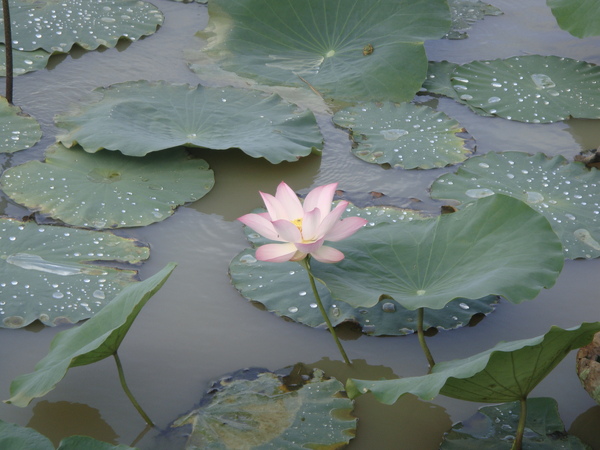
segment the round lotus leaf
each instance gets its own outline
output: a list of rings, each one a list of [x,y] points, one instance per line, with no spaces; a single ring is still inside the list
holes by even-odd
[[[346,101],[375,100],[409,101],[420,88],[427,70],[427,60],[423,44],[424,40],[441,38],[447,31],[450,24],[448,5],[442,0],[423,2],[419,0],[381,0],[375,3],[356,0],[307,0],[300,2],[283,2],[279,0],[209,0],[209,25],[200,35],[209,41],[203,52],[214,59],[223,69],[268,85],[276,85],[310,87],[327,98]]]
[[[552,13],[555,17],[560,28],[569,32],[574,36],[581,38],[600,35],[600,25],[598,19],[600,16],[600,4],[594,0],[546,0],[547,5],[551,8]]]
[[[566,258],[594,258],[600,256],[600,235],[598,228],[600,221],[600,172],[596,169],[587,169],[583,163],[575,162],[570,163],[560,155],[550,158],[541,153],[532,156],[521,152],[506,152],[502,153],[491,153],[471,158],[454,174],[447,174],[437,179],[433,184],[431,190],[432,197],[440,199],[453,199],[465,203],[472,202],[479,198],[499,193],[512,196],[523,201],[546,217],[562,241]]]
[[[40,70],[46,67],[51,54],[43,50],[29,51],[20,51],[13,49],[13,75],[19,75],[34,71]],[[6,76],[5,55],[5,46],[0,43],[0,76]]]
[[[174,149],[168,153],[156,153],[140,158],[126,156],[118,152],[103,151],[93,154],[86,153],[78,147],[68,149],[59,143],[47,149],[45,163],[35,160],[7,169],[0,178],[0,186],[9,197],[19,203],[70,225],[95,228],[109,228],[143,226],[163,220],[172,215],[178,205],[198,200],[211,190],[214,184],[213,173],[204,160],[190,158],[185,149]],[[30,183],[32,179],[37,180],[35,184]]]
[[[37,319],[49,326],[75,322],[91,317],[127,285],[135,281],[136,271],[104,266],[96,263],[102,261],[136,264],[149,257],[149,248],[134,240],[120,237],[107,233],[54,226],[44,226],[31,222],[23,222],[11,219],[0,218],[0,326],[10,328],[23,327]]]
[[[245,249],[230,263],[230,274],[234,285],[244,297],[253,302],[260,303],[269,311],[311,327],[324,327],[325,323],[313,296],[306,271],[300,264],[294,262],[272,263],[259,261],[255,258],[253,249]],[[326,287],[322,283],[317,283],[319,294],[330,319],[334,326],[346,322],[357,323],[365,334],[377,336],[407,335],[417,330],[417,312],[408,310],[392,299],[386,299],[372,307],[354,307],[345,302],[334,301]],[[475,314],[488,314],[493,311],[498,298],[493,295],[478,300],[456,299],[440,310],[427,310],[424,316],[424,328],[452,329],[467,325]],[[369,207],[361,209],[349,204],[343,217],[359,216],[369,219],[368,228],[380,223],[395,223],[426,219],[419,212],[388,207]],[[245,226],[248,239],[255,247],[271,242]]]
[[[143,36],[153,34],[164,18],[161,12],[151,3],[135,0],[36,0],[35,2],[27,1],[12,2],[10,8],[13,48],[22,51],[30,51],[42,49],[52,53],[67,53],[75,43],[87,50],[94,50],[100,46],[114,47],[121,38],[134,41]],[[4,43],[4,23],[0,20],[0,40]]]
[[[319,368],[310,371],[299,364],[291,368],[274,373],[261,369],[244,369],[215,381],[202,399],[199,407],[176,420],[170,427],[192,426],[185,449],[271,449],[342,448],[355,436],[357,418],[352,416],[353,402],[343,394],[344,385],[334,378],[327,378]]]
[[[29,148],[39,141],[42,135],[41,129],[39,123],[32,117],[23,113],[19,107],[9,104],[5,97],[0,97],[0,153],[10,153]]]
[[[335,114],[333,120],[337,125],[350,129],[355,145],[352,151],[359,158],[369,163],[384,164],[406,169],[430,169],[459,163],[465,160],[473,151],[472,139],[467,141],[458,134],[467,132],[456,120],[452,119],[442,112],[436,111],[427,106],[419,106],[408,103],[397,105],[388,102],[383,104],[370,103],[344,109]]]
[[[296,105],[283,101],[277,94],[269,95],[256,91],[232,88],[215,88],[158,82],[137,81],[118,84],[105,88],[98,88],[93,103],[84,106],[70,114],[56,117],[57,125],[68,131],[57,138],[68,148],[77,143],[88,152],[95,152],[101,149],[118,150],[127,155],[143,156],[151,152],[179,146],[198,147],[222,150],[238,148],[254,158],[263,157],[274,164],[284,161],[295,161],[322,147],[323,139],[316,122],[315,116],[310,111],[298,112]]]
[[[549,123],[571,118],[600,118],[600,92],[597,87],[600,82],[600,67],[586,62],[554,56],[529,55],[489,61],[477,61],[456,67],[452,77],[452,83],[461,100],[478,109],[511,120],[535,123]]]

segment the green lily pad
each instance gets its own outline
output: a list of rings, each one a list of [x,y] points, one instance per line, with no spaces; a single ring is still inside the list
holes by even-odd
[[[583,163],[569,162],[560,155],[550,158],[541,153],[532,156],[521,152],[505,152],[501,153],[491,153],[471,158],[454,174],[447,174],[437,179],[433,184],[431,190],[432,197],[440,199],[453,199],[466,203],[497,193],[509,195],[522,200],[546,217],[562,241],[565,257],[572,259],[579,258],[594,258],[600,256],[600,235],[598,229],[600,210],[600,194],[597,188],[600,184],[600,172],[596,169],[587,169]]]
[[[352,398],[370,391],[381,403],[392,404],[401,396],[408,393],[414,394],[424,400],[430,400],[439,394],[463,400],[488,403],[516,401],[526,397],[552,370],[569,352],[590,342],[596,332],[600,331],[600,322],[582,324],[578,327],[565,329],[554,326],[545,334],[534,338],[508,342],[502,342],[490,349],[467,358],[435,364],[430,374],[422,376],[390,380],[373,381],[349,379],[346,385],[348,395]]]
[[[96,264],[101,261],[115,261],[135,264],[149,257],[149,248],[134,240],[116,236],[112,234],[53,226],[38,225],[33,222],[24,222],[0,217],[0,327],[15,328],[23,327],[37,319],[49,326],[75,322],[91,317],[100,310],[119,292],[126,286],[134,282],[137,272],[133,270],[124,270]]]
[[[23,113],[19,107],[9,104],[5,97],[0,97],[0,153],[10,153],[29,148],[39,141],[42,135],[41,129],[39,123],[33,118]]]
[[[36,0],[35,2],[27,1],[12,2],[10,8],[13,48],[22,51],[31,51],[41,49],[51,53],[67,53],[75,43],[87,50],[94,50],[100,46],[114,47],[119,39],[123,38],[134,41],[143,36],[153,34],[164,18],[161,12],[151,3],[135,0],[71,0],[67,2],[60,0]],[[4,23],[0,20],[0,41],[4,42]]]
[[[336,248],[347,256],[337,264],[323,264],[313,260],[311,265],[314,275],[325,283],[336,301],[345,301],[356,307],[370,307],[390,297],[407,309],[414,310],[422,307],[434,309],[441,309],[450,301],[459,297],[475,299],[493,294],[502,296],[514,304],[534,298],[542,288],[551,288],[563,267],[564,258],[560,241],[545,218],[520,201],[504,195],[496,195],[479,201],[458,212],[442,215],[434,220],[387,224],[362,229],[345,240],[336,243]]]
[[[51,54],[43,50],[29,51],[20,51],[13,49],[13,75],[21,75],[30,72],[40,70],[46,67]],[[5,46],[0,43],[0,76],[4,77],[6,76],[5,55]]]
[[[449,0],[448,2],[450,9],[452,24],[451,30],[444,36],[448,39],[463,39],[468,38],[467,30],[470,29],[473,23],[484,18],[484,16],[494,16],[504,14],[501,10],[490,4],[485,3],[479,0]]]
[[[528,55],[490,61],[475,61],[468,64],[457,66],[452,76],[452,83],[460,98],[474,108],[511,120],[535,123],[548,123],[564,120],[570,117],[579,118],[600,118],[600,95],[597,86],[600,81],[600,67],[586,62],[554,56]]]
[[[599,22],[600,14],[600,4],[595,0],[546,0],[547,5],[551,8],[552,13],[555,17],[560,28],[567,31],[574,36],[581,38],[600,35],[600,26]]]
[[[354,141],[357,145],[352,150],[355,155],[366,162],[389,165],[407,169],[430,169],[459,163],[465,160],[473,151],[473,140],[466,141],[466,137],[460,137],[459,133],[466,133],[459,123],[442,112],[438,112],[427,106],[419,106],[408,103],[397,105],[388,102],[383,104],[370,103],[344,109],[335,114],[333,120],[337,125],[350,129]]]
[[[67,149],[59,143],[47,149],[45,163],[35,160],[7,169],[0,178],[0,185],[6,194],[18,203],[71,225],[96,228],[109,228],[142,226],[163,220],[173,214],[178,205],[198,200],[211,190],[214,184],[213,173],[203,159],[190,159],[185,149],[174,149],[167,153],[156,153],[140,158],[122,155],[121,153],[104,151],[93,154],[86,153],[78,147]],[[32,179],[38,180],[35,184],[30,183]]]
[[[49,353],[37,363],[32,373],[21,375],[12,381],[10,389],[11,399],[4,401],[21,407],[27,406],[34,398],[41,397],[53,389],[58,382],[65,376],[69,368],[91,364],[111,356],[117,351],[133,322],[145,304],[162,286],[175,268],[176,263],[170,263],[159,272],[146,280],[128,286],[92,318],[80,325],[56,334],[51,343]]]
[[[325,322],[319,311],[310,287],[308,276],[304,268],[295,262],[275,263],[264,262],[256,260],[253,249],[246,249],[236,256],[230,264],[230,274],[234,285],[244,297],[253,302],[260,303],[269,311],[311,327],[325,327]],[[354,307],[345,302],[336,302],[324,285],[319,283],[317,287],[321,299],[331,321],[334,326],[345,322],[356,323],[365,334],[376,336],[406,335],[415,332],[417,327],[417,312],[406,309],[393,299],[387,299],[372,307]],[[491,314],[498,299],[495,295],[473,300],[458,298],[439,310],[428,310],[424,316],[424,328],[453,329],[467,325],[475,314]],[[416,211],[385,207],[369,207],[361,209],[350,204],[342,217],[360,216],[369,219],[368,228],[380,223],[394,223],[427,219]],[[271,242],[245,226],[248,239],[255,247]]]
[[[274,373],[259,369],[246,369],[225,377],[214,383],[201,402],[200,407],[176,420],[171,427],[179,427],[190,424],[193,428],[184,449],[231,449],[246,448],[259,449],[276,448],[295,449],[318,448],[342,448],[355,436],[356,418],[352,416],[353,402],[343,395],[343,385],[337,379],[325,377],[321,370],[315,369],[311,372],[301,373],[299,366],[291,369]]]
[[[518,401],[498,405],[481,407],[477,413],[466,421],[455,424],[450,432],[446,434],[440,450],[511,450],[518,423],[520,406]],[[563,423],[559,415],[557,402],[551,398],[532,398],[527,400],[527,415],[522,449],[527,450],[560,449],[580,450],[591,449],[577,437],[567,434]]]
[[[238,148],[254,158],[263,157],[273,163],[296,160],[322,148],[322,138],[313,113],[307,111],[298,113],[296,105],[284,101],[277,95],[269,95],[256,91],[232,88],[191,87],[186,85],[157,82],[138,81],[117,84],[104,88],[96,88],[93,103],[84,106],[70,114],[58,116],[56,120],[58,126],[68,131],[56,138],[68,148],[78,143],[88,152],[93,153],[101,149],[116,150],[131,156],[143,156],[151,152],[179,146],[198,147],[222,150]]]
[[[448,30],[450,23],[448,6],[443,0],[434,0],[425,3],[419,0],[382,0],[375,3],[358,0],[334,0],[324,3],[320,0],[308,0],[301,3],[272,0],[210,0],[209,5],[209,23],[205,31],[198,34],[209,41],[203,51],[217,61],[224,69],[269,85],[312,87],[324,96],[346,101],[375,100],[409,101],[419,89],[426,75],[427,61],[423,44],[424,40],[441,38]]]

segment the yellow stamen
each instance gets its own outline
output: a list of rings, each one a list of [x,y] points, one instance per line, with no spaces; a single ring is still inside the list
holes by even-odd
[[[302,223],[303,219],[301,218],[297,218],[299,219],[292,220],[291,223],[292,223],[298,228],[301,233],[302,231]]]

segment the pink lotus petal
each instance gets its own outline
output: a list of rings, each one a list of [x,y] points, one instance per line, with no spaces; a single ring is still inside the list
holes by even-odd
[[[323,245],[324,239],[325,238],[322,238],[314,242],[301,243],[297,242],[295,244],[296,248],[300,251],[305,253],[309,253],[311,254],[316,251]]]
[[[307,254],[299,251],[297,251],[295,255],[289,260],[292,261],[299,261],[305,258],[306,258]]]
[[[251,213],[252,214],[247,214],[236,219],[268,239],[274,240],[281,241],[280,237],[271,222],[261,214],[257,214]]]
[[[313,210],[315,208],[319,208],[323,216],[330,212],[331,208],[331,204],[337,187],[337,183],[334,183],[317,187],[310,192],[306,197],[303,205],[304,211],[308,212]]]
[[[312,211],[305,213],[302,223],[302,237],[304,241],[309,241],[314,240],[321,236],[316,236],[317,231],[319,227],[321,220],[321,213],[318,207],[312,210]]]
[[[283,219],[288,219],[286,210],[279,200],[278,200],[272,195],[267,193],[259,192],[267,209],[271,221]]]
[[[340,261],[344,258],[344,254],[340,251],[334,248],[324,245],[319,248],[316,252],[312,252],[311,255],[314,259],[323,263],[335,263]]]
[[[297,252],[297,250],[293,244],[289,243],[283,244],[266,244],[261,246],[257,248],[255,255],[257,259],[261,261],[272,262],[285,262],[291,260],[291,258],[295,256]]]
[[[328,233],[325,234],[325,240],[330,241],[338,241],[346,238],[350,236],[360,229],[368,222],[366,219],[358,217],[349,217],[335,223]]]
[[[275,197],[279,201],[286,211],[286,217],[277,217],[282,219],[294,220],[302,218],[304,213],[302,205],[296,194],[286,183],[282,182],[278,185]]]
[[[298,227],[289,221],[285,220],[275,220],[272,224],[276,232],[279,236],[279,240],[293,243],[298,242],[302,242],[302,236]]]
[[[322,237],[329,233],[329,232],[334,226],[337,221],[338,221],[348,205],[348,201],[341,201],[328,215],[323,218],[321,223],[317,231],[317,236]]]

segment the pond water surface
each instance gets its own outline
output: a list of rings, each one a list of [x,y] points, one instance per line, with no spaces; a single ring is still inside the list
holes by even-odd
[[[258,190],[273,192],[282,179],[302,194],[315,186],[333,182],[361,207],[370,204],[415,205],[427,211],[438,211],[441,202],[428,200],[428,187],[435,178],[456,168],[422,171],[386,170],[353,157],[346,134],[332,125],[330,116],[318,117],[326,141],[322,157],[310,156],[296,163],[273,164],[251,158],[238,151],[217,152],[199,151],[215,172],[216,186],[203,200],[179,209],[170,219],[144,228],[119,230],[115,233],[136,238],[151,245],[151,259],[139,269],[143,280],[173,260],[180,264],[165,286],[144,308],[121,347],[120,354],[130,386],[140,403],[161,429],[194,406],[211,380],[241,368],[256,366],[274,370],[300,362],[317,365],[336,377],[372,378],[422,375],[427,369],[416,336],[377,338],[343,332],[345,349],[356,365],[346,369],[328,332],[289,322],[251,305],[232,287],[227,273],[230,260],[248,245],[237,217],[261,205]],[[153,36],[106,51],[80,52],[51,60],[51,68],[16,78],[14,102],[41,122],[45,137],[32,149],[0,157],[3,169],[37,158],[42,160],[44,149],[55,141],[54,117],[96,87],[140,79],[198,84],[198,77],[188,69],[181,50],[202,45],[193,34],[207,24],[206,6],[154,0],[154,4],[166,15],[164,26]],[[53,391],[24,408],[0,403],[0,419],[36,429],[56,442],[72,434],[85,434],[113,443],[131,444],[146,427],[121,390],[112,358],[96,364],[72,369]],[[516,306],[502,300],[496,311],[475,326],[439,333],[428,340],[438,360],[461,358],[482,351],[501,341],[533,337],[547,332],[551,325],[574,327],[585,321],[600,320],[600,300],[596,282],[600,261],[568,261],[556,285],[532,301]],[[580,40],[559,29],[544,0],[493,0],[506,14],[475,23],[467,40],[427,42],[428,59],[461,62],[529,54],[558,55],[600,64],[600,37]],[[469,418],[482,405],[440,397],[428,403],[407,395],[393,406],[380,405],[367,395],[357,400],[358,434],[348,449],[435,449],[453,422]],[[600,141],[599,121],[575,120],[546,125],[533,125],[477,116],[454,101],[442,98],[428,102],[457,120],[477,139],[477,154],[493,151],[543,152],[572,159],[581,150],[597,147]],[[555,397],[567,429],[600,449],[600,408],[583,390],[575,373],[573,352],[530,395]],[[6,400],[11,379],[28,372],[47,352],[51,338],[64,327],[46,328],[34,325],[21,330],[0,329],[0,395]],[[29,212],[0,195],[0,212],[12,217],[28,216]],[[156,431],[150,429],[135,445],[142,449],[156,448]],[[374,201],[370,191],[382,192],[385,196]]]

